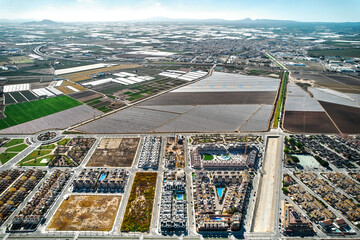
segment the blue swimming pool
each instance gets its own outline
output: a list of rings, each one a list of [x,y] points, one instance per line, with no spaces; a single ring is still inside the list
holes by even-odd
[[[218,197],[221,198],[222,198],[225,188],[219,187],[218,189],[217,187]]]
[[[223,220],[222,219],[221,217],[215,217],[213,218],[212,219],[212,220],[219,221]]]
[[[106,176],[106,174],[102,174],[100,177],[100,181],[104,180]]]
[[[176,197],[177,200],[183,200],[184,197],[183,194],[177,194]]]

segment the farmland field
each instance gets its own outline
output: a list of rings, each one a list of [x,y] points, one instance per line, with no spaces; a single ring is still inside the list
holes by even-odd
[[[333,120],[340,130],[340,131],[344,133],[355,134],[359,134],[360,132],[360,108],[353,107],[344,105],[320,101],[321,105],[322,105]]]
[[[127,204],[123,222],[122,221],[121,231],[128,232],[148,232],[150,228],[151,217],[152,213],[154,197],[157,177],[157,173],[153,172],[137,172],[132,187],[129,199]]]
[[[68,109],[81,105],[81,103],[67,96],[60,96],[36,101],[17,104],[12,105],[5,108],[5,112],[6,118],[0,120],[0,129],[2,129],[26,122],[46,116]]]
[[[360,57],[360,48],[347,48],[345,49],[322,49],[310,50],[309,53],[310,56],[332,56],[351,57]]]
[[[284,128],[288,131],[296,133],[338,133],[338,131],[334,125],[328,117],[325,112],[301,111],[285,111]]]
[[[121,196],[99,195],[71,195],[68,199],[63,201],[53,217],[47,229],[50,231],[110,231],[114,223],[117,211],[121,200]]]

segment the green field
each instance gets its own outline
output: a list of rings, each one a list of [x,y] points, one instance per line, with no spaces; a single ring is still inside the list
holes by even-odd
[[[13,158],[20,152],[24,150],[29,146],[25,144],[24,143],[24,139],[13,139],[3,146],[3,148],[6,148],[4,152],[0,154],[0,161],[3,165],[4,164]]]
[[[308,54],[311,56],[331,56],[350,57],[360,57],[360,48],[346,48],[344,49],[321,49],[309,50]]]
[[[214,159],[213,155],[207,154],[203,154],[204,158],[204,160],[213,160]]]
[[[6,152],[20,152],[27,148],[28,146],[25,144],[21,144],[13,147],[9,147],[11,148],[6,149]]]
[[[51,153],[51,150],[35,150],[18,163],[18,165],[23,166],[38,166],[47,165],[45,164],[40,164],[40,161],[44,158],[51,158],[52,156],[43,157]]]
[[[53,97],[36,101],[21,103],[7,106],[5,109],[6,118],[0,120],[0,129],[2,129],[26,122],[46,116],[68,109],[81,105],[82,103],[65,95],[63,96]]]
[[[70,140],[70,138],[66,138],[64,139],[63,139],[57,142],[57,145],[66,145]]]
[[[24,139],[13,139],[11,140],[7,143],[3,146],[5,147],[10,147],[16,145],[17,145],[24,142]]]
[[[51,144],[49,145],[43,145],[38,148],[39,150],[46,149],[55,149],[56,147],[56,145],[55,144]]]
[[[2,164],[4,164],[8,161],[10,160],[18,154],[19,153],[10,153],[4,152],[6,153],[1,153],[0,156],[0,160]]]

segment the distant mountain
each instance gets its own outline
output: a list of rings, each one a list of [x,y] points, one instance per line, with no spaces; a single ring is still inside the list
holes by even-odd
[[[50,20],[45,19],[41,21],[35,21],[25,22],[22,24],[27,25],[54,25],[58,24],[57,22]]]
[[[33,21],[33,19],[0,19],[0,23],[13,24],[11,23],[17,24],[26,22]]]
[[[160,17],[155,17],[151,18],[134,21],[132,22],[137,22],[160,23],[183,23],[218,24],[226,24],[243,25],[248,26],[265,25],[263,26],[269,25],[273,26],[275,25],[279,26],[286,25],[300,25],[307,24],[311,25],[318,24],[351,24],[356,25],[360,24],[359,22],[339,22],[341,23],[333,22],[304,22],[289,20],[282,20],[264,19],[260,19],[252,20],[251,18],[247,18],[238,20],[213,19],[176,19]]]

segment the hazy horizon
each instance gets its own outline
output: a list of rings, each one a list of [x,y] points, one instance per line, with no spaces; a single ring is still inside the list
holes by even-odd
[[[13,20],[18,19],[32,19],[36,20],[49,19],[54,21],[69,22],[99,22],[132,21],[154,18],[187,19],[203,20],[210,19],[238,20],[248,18],[257,19],[291,20],[303,22],[360,22],[360,1],[354,0],[334,1],[336,0],[319,0],[315,1],[307,0],[299,0],[295,2],[291,1],[281,0],[267,1],[263,0],[255,1],[225,0],[220,2],[213,0],[201,0],[193,1],[185,0],[181,1],[177,0],[172,1],[158,0],[110,1],[112,0],[68,0],[58,1],[38,0],[28,1],[20,0],[16,1],[4,0],[0,0],[1,7],[0,12],[1,18]]]

